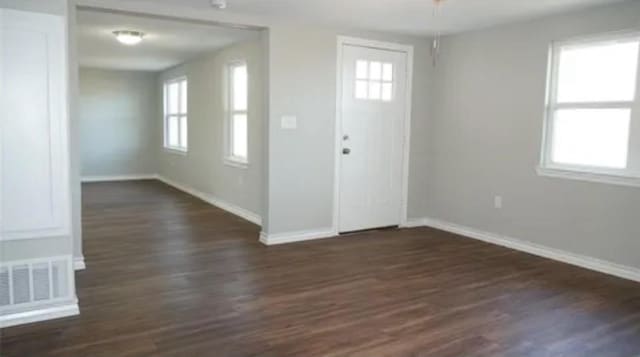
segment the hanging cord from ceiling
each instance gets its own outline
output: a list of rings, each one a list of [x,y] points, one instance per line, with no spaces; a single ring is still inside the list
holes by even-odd
[[[435,29],[436,27],[436,32],[432,41],[431,51],[432,59],[432,63],[435,68],[440,54],[441,40],[441,27],[439,21],[441,12],[441,8],[442,4],[445,0],[433,0],[433,9],[432,16]]]

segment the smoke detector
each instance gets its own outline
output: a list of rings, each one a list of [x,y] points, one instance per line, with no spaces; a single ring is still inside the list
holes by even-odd
[[[215,8],[215,9],[222,10],[226,8],[227,6],[227,1],[225,0],[211,0],[211,6]]]

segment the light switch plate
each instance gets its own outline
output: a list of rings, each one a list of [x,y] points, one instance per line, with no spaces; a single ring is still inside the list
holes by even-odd
[[[503,201],[502,196],[497,195],[497,196],[494,197],[494,207],[497,209],[501,209],[503,205]]]
[[[282,116],[281,119],[281,128],[284,129],[296,129],[297,127],[297,117],[288,115],[286,116]]]

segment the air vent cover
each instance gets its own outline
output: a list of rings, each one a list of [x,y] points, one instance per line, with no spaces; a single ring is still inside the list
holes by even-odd
[[[8,262],[0,265],[0,314],[6,310],[23,306],[54,302],[71,298],[70,275],[73,274],[70,256]]]

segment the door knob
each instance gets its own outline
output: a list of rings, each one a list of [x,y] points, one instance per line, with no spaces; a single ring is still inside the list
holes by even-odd
[[[345,155],[349,155],[351,151],[349,148],[344,148],[342,152]]]

